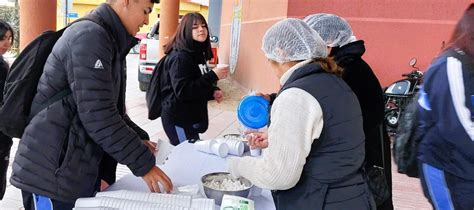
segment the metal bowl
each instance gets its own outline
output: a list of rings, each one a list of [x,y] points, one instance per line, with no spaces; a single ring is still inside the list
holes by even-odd
[[[249,194],[250,190],[253,186],[253,184],[248,180],[242,177],[238,178],[239,181],[244,184],[246,188],[242,190],[232,191],[225,191],[211,188],[205,184],[213,180],[217,181],[221,181],[227,178],[228,179],[232,179],[232,178],[229,173],[225,172],[214,172],[216,173],[211,173],[204,175],[201,179],[202,184],[203,186],[204,192],[207,198],[214,199],[217,205],[221,205],[222,199],[224,194],[233,195],[242,197],[247,198]]]

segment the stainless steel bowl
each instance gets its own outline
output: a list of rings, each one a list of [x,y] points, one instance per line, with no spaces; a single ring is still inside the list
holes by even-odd
[[[233,195],[242,197],[247,198],[249,194],[250,190],[253,186],[253,184],[248,180],[242,177],[237,179],[247,187],[243,190],[233,191],[227,191],[219,190],[211,188],[205,184],[213,180],[218,181],[218,182],[223,180],[227,178],[228,179],[232,179],[232,178],[229,173],[225,172],[214,172],[216,173],[211,173],[204,175],[201,179],[202,184],[204,189],[204,192],[207,198],[214,199],[217,205],[221,205],[222,199],[224,194]]]

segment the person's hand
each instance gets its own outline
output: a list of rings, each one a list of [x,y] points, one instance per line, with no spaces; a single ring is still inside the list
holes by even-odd
[[[268,137],[266,133],[262,132],[248,132],[250,133],[246,133],[247,139],[249,143],[250,148],[252,149],[261,148],[259,149],[264,149],[268,147]]]
[[[270,102],[271,99],[269,94],[264,94],[260,92],[257,92],[256,94],[257,96],[261,96],[266,100]]]
[[[224,98],[224,95],[222,90],[215,90],[213,94],[214,100],[218,101],[216,102],[218,103],[222,102]]]
[[[160,183],[164,188],[164,190],[168,193],[172,192],[173,187],[172,183],[170,179],[161,169],[156,166],[152,166],[154,167],[146,174],[142,177],[145,182],[149,188],[151,192],[156,192],[160,193],[161,191],[159,185]]]
[[[229,71],[229,67],[227,66],[228,67],[223,67],[217,68],[217,67],[213,69],[214,73],[216,74],[219,79],[223,79],[227,77]]]
[[[143,140],[142,142],[147,146],[150,151],[154,154],[157,150],[156,145],[157,147],[157,143],[153,142],[149,140]]]

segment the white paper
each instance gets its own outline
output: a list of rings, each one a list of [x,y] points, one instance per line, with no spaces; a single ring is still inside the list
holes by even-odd
[[[80,198],[76,200],[75,204],[75,208],[85,208],[104,207],[117,208],[121,210],[138,210],[136,209],[145,210],[153,210],[157,209],[164,210],[190,210],[190,208],[181,207],[177,206],[172,206],[155,203],[146,202],[142,201],[130,200],[118,198],[104,197],[95,197],[91,198]]]
[[[193,199],[192,202],[191,208],[197,210],[214,210],[215,204],[214,199],[206,199],[202,198],[200,199]]]
[[[171,153],[175,146],[164,140],[158,139],[157,146],[156,145],[157,151],[155,152],[156,164],[159,165],[163,165]]]
[[[167,194],[157,193],[141,192],[122,190],[117,191],[103,192],[98,192],[95,197],[107,197],[132,200],[148,202],[152,203],[172,206],[185,207],[190,208],[191,204],[192,197],[187,195],[181,195]]]

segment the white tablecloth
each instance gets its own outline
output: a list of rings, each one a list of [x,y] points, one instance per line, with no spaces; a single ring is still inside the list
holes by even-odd
[[[159,167],[171,178],[174,186],[180,186],[196,184],[201,184],[200,178],[204,175],[213,172],[218,172],[227,171],[226,166],[225,159],[217,156],[196,151],[191,143],[183,142],[174,148],[165,164]],[[136,177],[132,174],[128,174],[109,187],[106,191],[123,190],[131,190],[148,192],[149,190],[147,186],[140,177]],[[271,193],[269,190],[262,190],[261,196],[249,196],[250,199],[254,200],[256,210],[274,210],[275,208]]]

